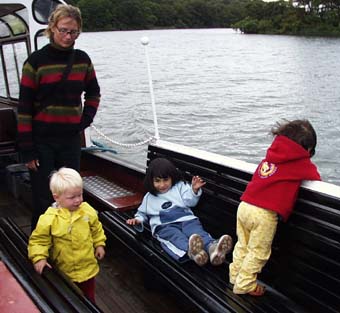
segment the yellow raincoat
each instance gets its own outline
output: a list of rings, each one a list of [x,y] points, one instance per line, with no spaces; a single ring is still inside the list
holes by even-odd
[[[29,239],[28,250],[29,259],[34,263],[40,260],[49,258],[57,268],[67,275],[73,282],[83,282],[95,276],[99,271],[99,266],[94,254],[95,248],[99,246],[105,246],[106,237],[96,211],[87,203],[83,201],[78,210],[72,212],[65,208],[59,208],[49,207],[45,213],[41,215],[35,230],[32,233]]]

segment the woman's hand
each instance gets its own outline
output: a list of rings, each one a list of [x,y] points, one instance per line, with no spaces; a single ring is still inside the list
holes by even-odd
[[[192,189],[195,194],[197,194],[199,189],[207,183],[203,180],[203,179],[198,176],[193,176],[191,186],[192,184]]]
[[[131,219],[129,219],[125,222],[129,225],[137,225],[141,224],[141,221],[135,218]]]
[[[30,170],[37,171],[39,166],[39,160],[37,159],[33,160],[32,160],[26,163],[25,166]]]

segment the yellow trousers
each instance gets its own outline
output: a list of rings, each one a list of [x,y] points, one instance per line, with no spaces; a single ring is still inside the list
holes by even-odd
[[[237,234],[238,240],[234,248],[233,255],[233,261],[230,265],[229,270],[229,275],[230,283],[234,285],[233,293],[240,294],[248,293],[256,289],[256,282],[257,274],[260,273],[270,256],[272,242],[277,229],[278,217],[276,212],[260,208],[249,204],[245,202],[241,202],[238,208],[237,217]]]

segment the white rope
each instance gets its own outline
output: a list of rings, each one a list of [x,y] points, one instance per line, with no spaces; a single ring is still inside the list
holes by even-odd
[[[118,142],[111,139],[99,130],[96,126],[92,125],[90,127],[101,137],[112,144],[126,148],[133,148],[135,147],[145,145],[157,139],[154,137],[153,136],[141,142],[129,144],[123,143]]]
[[[149,88],[153,113],[154,124],[155,130],[155,135],[141,142],[129,144],[123,143],[118,142],[111,139],[98,129],[98,128],[93,125],[90,126],[99,136],[108,142],[115,145],[126,148],[133,148],[138,146],[142,146],[151,142],[153,142],[157,141],[160,137],[159,138],[158,126],[154,96],[152,80],[150,65],[147,48],[149,41],[148,37],[142,37],[141,42],[145,49],[145,54],[147,66],[149,83]]]

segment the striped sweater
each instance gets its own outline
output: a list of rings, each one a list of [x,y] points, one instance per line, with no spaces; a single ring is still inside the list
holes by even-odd
[[[62,77],[63,73],[73,49],[62,50],[55,47],[52,43],[45,46],[41,49],[31,54],[24,64],[21,81],[18,111],[18,146],[22,157],[22,161],[26,162],[37,158],[33,143],[63,142],[80,132],[91,124],[98,108],[100,97],[100,90],[92,63],[88,55],[83,51],[79,50],[75,50],[73,65],[71,70],[64,83],[58,84]],[[84,103],[83,105],[81,97],[84,91]]]

